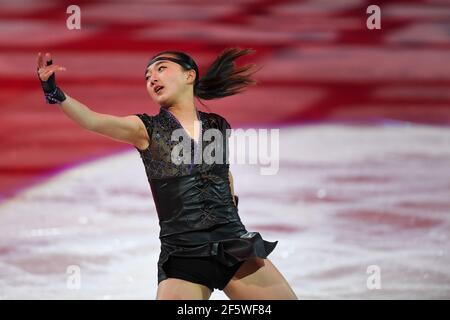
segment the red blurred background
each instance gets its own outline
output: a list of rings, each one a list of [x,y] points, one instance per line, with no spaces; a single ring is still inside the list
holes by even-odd
[[[264,67],[255,77],[260,83],[243,94],[220,100],[206,102],[212,111],[223,114],[233,126],[275,126],[315,121],[406,121],[446,126],[450,119],[449,3],[444,1],[378,1],[381,11],[381,30],[369,30],[366,26],[368,1],[357,0],[337,1],[234,0],[225,2],[205,0],[183,1],[136,1],[77,1],[81,11],[81,30],[68,30],[66,26],[68,1],[1,1],[0,19],[1,143],[0,186],[1,198],[8,198],[22,188],[63,169],[68,165],[123,150],[129,150],[130,146],[82,130],[53,105],[46,105],[35,72],[36,55],[39,51],[52,53],[55,62],[66,67],[67,71],[57,75],[58,84],[69,94],[98,112],[123,115],[139,112],[155,113],[158,109],[146,94],[143,73],[148,58],[159,51],[171,49],[184,51],[194,57],[201,71],[226,47],[254,48],[257,53],[240,59],[238,63],[254,63]]]

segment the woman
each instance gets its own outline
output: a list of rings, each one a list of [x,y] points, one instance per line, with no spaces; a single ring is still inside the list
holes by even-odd
[[[200,79],[196,62],[185,53],[174,51],[161,52],[151,58],[145,72],[147,90],[152,100],[160,106],[159,114],[150,116],[145,113],[120,117],[97,113],[64,93],[55,83],[55,72],[66,69],[52,63],[50,54],[38,55],[38,73],[48,104],[59,104],[64,113],[84,128],[120,141],[132,144],[137,150],[142,158],[159,217],[161,250],[158,262],[158,280],[157,299],[208,299],[215,288],[222,290],[231,299],[298,299],[283,276],[267,257],[278,243],[264,240],[258,232],[248,232],[238,216],[238,198],[233,191],[233,180],[227,159],[227,145],[230,126],[226,119],[215,113],[206,113],[198,110],[194,102],[194,97],[208,100],[232,95],[238,93],[247,86],[256,83],[246,73],[251,66],[236,68],[233,60],[252,51],[230,48],[219,55]],[[208,145],[202,142],[202,136],[209,131],[218,133],[213,154],[217,153],[221,161],[198,161],[198,155],[204,154]],[[189,147],[180,153],[174,153],[174,148],[180,146],[180,140],[172,138],[175,130],[187,139]],[[180,154],[189,154],[189,161],[180,162]]]

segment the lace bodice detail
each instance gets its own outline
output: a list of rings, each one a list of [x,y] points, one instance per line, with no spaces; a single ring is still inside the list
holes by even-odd
[[[229,170],[228,155],[228,143],[230,125],[226,119],[215,113],[207,113],[197,110],[197,116],[201,123],[201,133],[199,141],[197,142],[186,134],[190,141],[191,149],[191,159],[190,163],[181,163],[177,164],[172,161],[172,152],[174,147],[180,143],[179,141],[172,141],[172,134],[175,129],[184,129],[177,119],[171,112],[161,106],[158,114],[151,116],[145,113],[136,114],[142,121],[145,125],[150,139],[148,149],[142,150],[136,147],[144,164],[148,180],[175,177],[207,172],[211,170],[223,172]],[[223,139],[222,144],[217,144],[215,149],[223,154],[222,163],[208,163],[199,158],[199,154],[203,155],[206,147],[214,141],[205,141],[204,134],[209,129],[218,129],[222,134]],[[215,150],[211,154],[215,156]],[[219,146],[223,146],[221,150]]]

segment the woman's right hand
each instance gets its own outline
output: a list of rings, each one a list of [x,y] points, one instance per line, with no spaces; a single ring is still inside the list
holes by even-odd
[[[46,52],[45,57],[45,61],[44,63],[44,58],[42,54],[39,52],[37,60],[37,63],[38,75],[41,81],[47,81],[49,77],[55,73],[57,71],[63,71],[67,70],[63,67],[58,65],[53,65],[52,63],[51,54]]]
[[[56,86],[55,73],[57,71],[62,71],[67,70],[63,67],[58,65],[53,65],[50,53],[45,53],[45,63],[43,56],[39,52],[37,60],[37,72],[47,103],[52,104],[60,104],[67,98],[61,90],[61,89]]]

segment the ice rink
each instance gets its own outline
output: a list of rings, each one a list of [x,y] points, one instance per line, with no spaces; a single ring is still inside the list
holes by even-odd
[[[240,195],[239,212],[242,220],[249,231],[258,231],[269,241],[279,240],[279,244],[269,257],[285,276],[301,299],[424,299],[450,298],[449,244],[450,226],[450,129],[399,122],[389,122],[376,125],[347,125],[341,124],[290,126],[280,128],[280,171],[275,175],[260,175],[261,165],[232,164],[236,195]],[[156,264],[159,252],[158,220],[142,162],[136,150],[118,154],[72,168],[39,185],[25,191],[0,205],[0,297],[6,299],[27,298],[48,299],[154,299],[156,295]],[[370,266],[378,268],[381,282],[379,289],[369,288]],[[73,270],[72,265],[80,271],[80,287],[74,290],[68,283]],[[210,299],[227,299],[224,293],[216,290]]]

